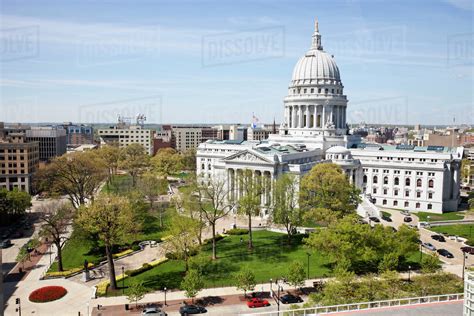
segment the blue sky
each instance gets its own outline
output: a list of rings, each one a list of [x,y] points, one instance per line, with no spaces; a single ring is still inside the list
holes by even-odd
[[[373,1],[269,1],[141,1],[137,0],[79,1],[1,1],[0,88],[0,121],[19,122],[71,121],[94,122],[114,122],[118,114],[131,116],[139,112],[147,115],[149,123],[223,123],[234,122],[251,123],[252,112],[264,122],[281,121],[283,113],[283,102],[295,63],[310,47],[314,18],[318,16],[324,49],[335,56],[349,101],[348,118],[350,123],[358,122],[404,124],[450,124],[455,116],[456,123],[474,124],[473,85],[473,8],[470,0]]]

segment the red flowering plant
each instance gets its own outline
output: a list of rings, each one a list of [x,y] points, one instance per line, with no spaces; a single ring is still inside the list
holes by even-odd
[[[40,303],[49,302],[57,300],[63,297],[67,294],[67,290],[63,287],[59,286],[47,286],[34,290],[29,296],[29,300],[33,302]]]

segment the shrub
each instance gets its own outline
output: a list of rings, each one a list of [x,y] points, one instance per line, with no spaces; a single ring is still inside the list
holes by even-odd
[[[223,235],[217,234],[215,237],[216,242],[221,240],[225,238],[227,236]],[[212,243],[212,238],[208,238],[210,239],[206,239],[203,241],[203,245],[205,245],[211,243]]]
[[[133,244],[135,245],[132,245],[131,249],[134,251],[137,251],[141,249],[139,245],[137,244]]]
[[[249,233],[248,229],[242,229],[234,228],[236,229],[231,229],[226,232],[229,235],[245,235]]]
[[[133,252],[133,250],[131,249],[127,249],[123,251],[115,254],[113,254],[113,258],[118,258],[129,254]]]
[[[57,300],[63,297],[67,294],[67,290],[63,287],[59,286],[47,286],[38,289],[29,294],[29,300],[33,302],[40,303],[49,302]]]
[[[166,258],[170,260],[177,260],[182,259],[181,256],[174,252],[167,252],[165,255]],[[193,249],[188,253],[189,257],[191,257],[197,255],[198,251],[197,249]]]

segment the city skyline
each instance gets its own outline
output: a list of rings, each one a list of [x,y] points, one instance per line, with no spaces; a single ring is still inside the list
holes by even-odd
[[[468,44],[472,36],[472,7],[469,1],[447,1],[411,3],[407,1],[392,2],[368,1],[302,3],[295,6],[288,2],[269,3],[262,1],[237,5],[226,3],[215,6],[211,2],[174,4],[165,2],[157,5],[144,0],[139,7],[128,1],[113,1],[106,4],[77,3],[57,4],[54,16],[42,6],[45,2],[20,7],[9,1],[3,1],[2,16],[2,65],[0,119],[9,122],[52,122],[113,123],[118,115],[132,116],[138,112],[148,116],[148,123],[251,123],[253,112],[263,122],[282,121],[283,97],[287,93],[288,81],[297,58],[309,49],[314,17],[319,18],[323,49],[334,56],[343,74],[342,78],[349,101],[347,118],[349,123],[449,125],[454,121],[459,124],[472,124],[474,115],[472,95],[472,47]],[[393,14],[386,16],[388,9]]]

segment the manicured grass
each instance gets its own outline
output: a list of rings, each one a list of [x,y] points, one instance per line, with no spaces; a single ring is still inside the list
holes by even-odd
[[[418,216],[419,220],[422,221],[428,221],[427,216],[431,216],[430,217],[429,221],[436,221],[457,220],[461,220],[464,218],[464,214],[459,212],[451,212],[440,214],[436,214],[425,212],[418,212],[416,213],[412,213],[417,216]]]
[[[257,283],[266,283],[271,278],[275,279],[283,277],[292,261],[299,261],[303,263],[306,269],[308,260],[307,249],[303,247],[302,235],[294,237],[292,246],[287,245],[286,235],[267,231],[255,231],[254,236],[254,251],[247,251],[247,235],[239,236],[229,236],[219,241],[217,251],[219,259],[209,263],[204,272],[205,287],[231,286],[235,284],[235,279],[233,275],[244,267],[248,267],[254,272]],[[124,280],[126,288],[131,281],[143,281],[145,286],[150,290],[161,290],[165,287],[172,289],[178,288],[185,273],[184,262],[172,260],[136,276]],[[331,275],[331,263],[327,257],[312,253],[310,257],[310,278]],[[203,246],[202,252],[198,255],[209,259],[211,255],[211,244]],[[121,290],[116,292],[121,296]],[[239,242],[242,236],[243,242]]]
[[[83,267],[84,261],[86,258],[90,263],[96,262],[100,259],[101,255],[97,253],[90,253],[93,248],[93,243],[87,240],[83,240],[80,238],[73,232],[70,239],[66,243],[62,251],[62,256],[63,268],[67,270],[80,267]],[[54,262],[49,270],[50,271],[58,271],[57,262]]]
[[[457,224],[459,225],[453,225],[441,226],[431,227],[430,230],[448,235],[453,235],[463,237],[469,239],[473,236],[474,236],[474,225],[463,225]]]
[[[107,193],[123,193],[128,192],[131,190],[132,186],[132,178],[129,174],[125,174],[123,175],[114,175],[111,183],[107,184],[103,187],[102,192]]]

